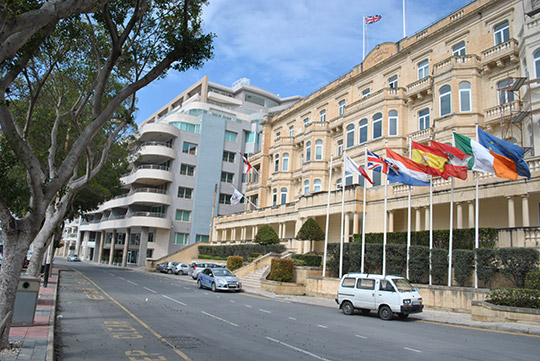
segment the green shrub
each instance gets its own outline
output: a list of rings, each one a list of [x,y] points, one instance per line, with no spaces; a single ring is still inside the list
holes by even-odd
[[[406,273],[407,250],[406,245],[394,244],[386,244],[386,274],[393,275],[405,275]]]
[[[474,270],[474,251],[470,250],[456,249],[458,250],[453,250],[453,263],[454,277],[458,284],[463,287],[471,277],[472,273]]]
[[[540,290],[540,270],[530,271],[526,276],[525,281],[525,288],[527,289],[531,289]]]
[[[294,267],[292,259],[280,259],[274,258],[271,262],[271,269],[269,277],[270,280],[281,282],[291,282],[293,278],[293,267]]]
[[[365,250],[365,254],[364,259],[365,257],[364,271],[367,273],[380,273],[382,269],[382,262],[383,244],[366,244]],[[361,249],[359,253],[361,254]]]
[[[293,254],[292,257],[295,262],[295,265],[300,266],[299,262],[300,263],[304,263],[301,265],[312,267],[319,267],[321,266],[322,258],[321,256],[314,254]]]
[[[501,263],[501,274],[507,279],[513,282],[517,288],[524,288],[525,276],[530,272],[536,270],[539,258],[539,253],[537,250],[530,248],[501,248],[496,252]]]
[[[259,244],[263,245],[274,244],[278,244],[280,241],[278,236],[274,229],[270,226],[268,225],[264,225],[260,227],[259,231],[258,231],[254,241]]]
[[[437,248],[433,248],[431,252],[431,265],[432,283],[441,285],[442,284],[447,284],[448,264],[448,251],[445,249]]]
[[[228,245],[214,246],[202,245],[198,246],[199,254],[222,257],[226,260],[228,256],[241,256],[244,260],[248,260],[251,254],[261,255],[266,254],[271,252],[276,253],[281,253],[286,250],[285,246],[280,244],[263,245],[257,244],[242,244],[240,245]]]
[[[297,239],[307,241],[320,241],[325,239],[325,234],[321,229],[318,223],[312,218],[308,218],[304,224],[301,227],[296,237]]]
[[[480,248],[476,250],[478,266],[477,267],[477,274],[478,280],[482,280],[484,287],[488,287],[489,283],[493,277],[498,268],[497,250],[488,248]]]
[[[424,283],[429,270],[429,248],[424,246],[411,246],[409,250],[409,281],[416,283]]]
[[[199,254],[198,258],[200,259],[217,260],[227,260],[227,257],[220,256],[214,255]]]
[[[497,305],[515,307],[522,307],[540,309],[540,290],[534,289],[525,289],[505,288],[491,289],[487,298],[487,302]]]
[[[231,256],[227,257],[227,268],[232,271],[242,267],[243,265],[243,257],[239,256]]]

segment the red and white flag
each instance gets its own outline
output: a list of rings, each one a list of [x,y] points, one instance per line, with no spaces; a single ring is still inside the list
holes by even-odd
[[[366,171],[360,166],[358,166],[345,152],[344,157],[344,161],[345,171],[354,174],[356,174],[363,177],[368,180],[371,184],[375,184],[374,183],[370,178]]]
[[[371,16],[366,16],[365,19],[366,24],[372,24],[382,19],[382,16],[380,15],[375,15]]]
[[[244,172],[245,174],[249,173],[252,168],[252,166],[245,155],[239,151],[238,153],[241,155],[244,163]]]

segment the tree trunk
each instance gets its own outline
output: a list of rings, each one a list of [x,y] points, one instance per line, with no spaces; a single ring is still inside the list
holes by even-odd
[[[41,271],[41,267],[43,262],[43,258],[47,249],[48,243],[44,237],[40,237],[41,233],[40,232],[33,243],[34,248],[33,249],[32,257],[29,264],[27,269],[26,274],[35,277],[39,277]],[[49,240],[51,239],[49,236]]]

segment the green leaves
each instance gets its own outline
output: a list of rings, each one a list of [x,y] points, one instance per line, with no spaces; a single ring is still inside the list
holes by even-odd
[[[312,218],[308,218],[302,226],[297,234],[296,238],[301,240],[316,241],[320,241],[325,239],[325,235],[316,221]]]

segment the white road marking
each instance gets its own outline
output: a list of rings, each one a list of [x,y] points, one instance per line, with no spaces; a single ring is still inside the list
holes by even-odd
[[[121,279],[121,280],[125,280],[125,278],[119,276],[117,277]]]
[[[202,311],[200,312],[210,317],[228,324],[233,326],[238,327],[238,325],[234,323],[211,314],[204,311]]]
[[[265,313],[272,313],[272,312],[267,310],[261,309],[258,310]]]
[[[237,301],[231,300],[230,299],[230,303],[235,303]]]
[[[296,318],[292,317],[288,317],[288,319],[293,320],[298,320]]]
[[[367,339],[367,337],[360,335],[355,335],[356,337],[364,339]]]
[[[406,347],[404,347],[404,349],[410,351],[414,352],[421,353],[422,351]]]
[[[247,304],[245,306],[249,308],[252,308],[252,306]]]
[[[326,328],[325,329],[329,327],[322,325],[318,325],[318,327],[322,328]]]
[[[179,304],[184,305],[182,306],[187,306],[186,304],[180,301],[174,299],[168,296],[164,295],[162,295],[163,297]]]
[[[128,280],[126,280],[127,282],[132,284],[136,286],[138,286],[138,284],[132,281]]]
[[[283,342],[269,337],[266,337],[266,339],[279,344],[290,348],[294,350],[305,354],[313,357],[320,360],[327,361],[331,361],[321,356],[314,354],[310,352],[296,347]]]
[[[113,273],[107,272],[109,275],[114,276],[115,276]]]
[[[142,287],[145,289],[153,293],[157,293],[157,291],[155,291],[146,287]]]

